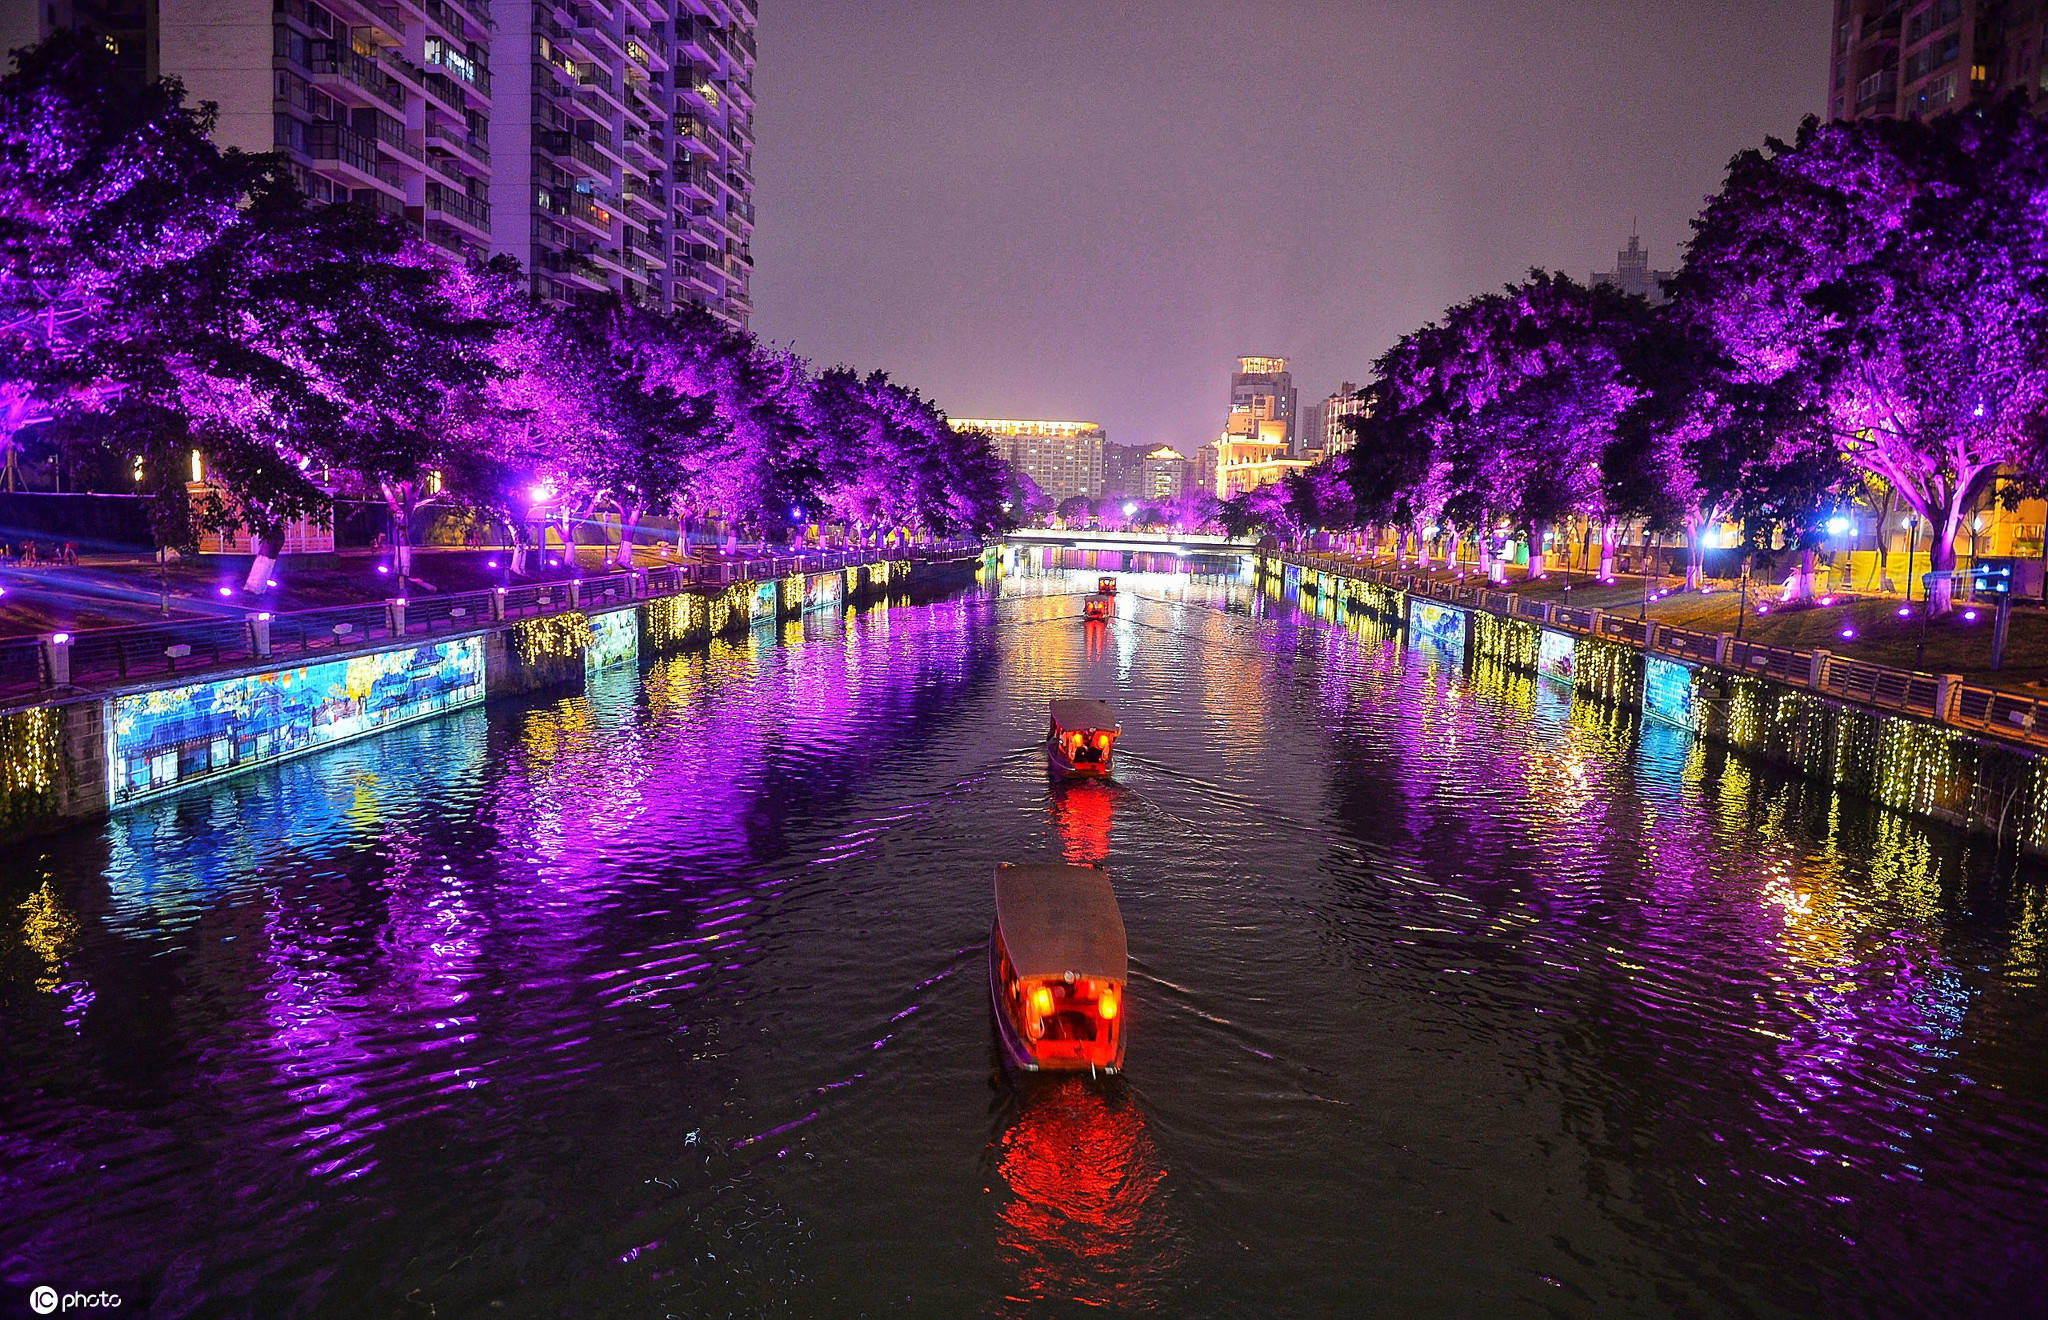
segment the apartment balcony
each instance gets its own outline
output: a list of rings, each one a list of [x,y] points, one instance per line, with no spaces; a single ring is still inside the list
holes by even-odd
[[[469,109],[487,109],[489,105],[488,75],[478,73],[479,82],[475,84],[465,82],[442,73],[430,70],[421,72],[420,83],[427,98],[452,116],[462,116]]]
[[[660,141],[649,134],[632,132],[629,128],[625,135],[627,163],[636,165],[645,170],[659,170],[666,164],[662,154]]]
[[[434,118],[424,132],[424,142],[428,148],[446,151],[487,170],[490,163],[488,140],[485,135],[468,133],[466,125],[456,123],[446,118]]]
[[[461,47],[469,41],[472,20],[468,20],[460,9],[444,0],[404,0],[423,16],[429,29],[454,46]],[[477,35],[479,39],[487,39],[488,23],[480,26]]]
[[[407,100],[405,88],[393,80],[385,69],[372,55],[333,41],[309,42],[307,62],[314,85],[343,102],[359,106],[386,105],[401,109]]]
[[[380,149],[401,165],[417,165],[423,161],[424,153],[419,136],[408,131],[403,123],[376,109],[357,113],[353,126],[359,135],[372,137]]]
[[[396,194],[378,189],[366,188],[350,192],[348,200],[376,213],[401,220],[406,219],[404,202]]]
[[[483,247],[474,238],[447,226],[430,220],[422,226],[422,234],[430,242],[457,259],[466,261],[483,256]]]
[[[562,216],[579,232],[591,237],[609,241],[612,236],[613,213],[586,194],[572,193],[567,199],[566,209]]]
[[[483,198],[470,195],[436,182],[428,180],[425,191],[425,210],[428,218],[442,220],[459,229],[466,229],[485,242],[490,238],[489,206]]]
[[[382,186],[397,189],[401,178],[396,168],[380,160],[374,139],[338,121],[316,121],[306,126],[305,153],[313,160],[315,171],[353,188]]]
[[[679,14],[675,21],[676,42],[681,54],[694,61],[710,65],[716,57],[710,39],[710,34],[714,26],[710,20],[701,16]]]
[[[585,139],[564,131],[554,130],[541,132],[537,137],[544,150],[559,159],[573,162],[592,173],[609,175],[612,162],[600,153],[594,141]]]
[[[1875,109],[1888,110],[1896,107],[1898,86],[1897,73],[1891,70],[1884,70],[1868,76],[1859,82],[1857,90],[1857,108],[1860,113]]]
[[[699,163],[678,163],[674,171],[677,190],[682,197],[711,202],[715,196],[710,169]],[[688,209],[688,202],[679,202],[683,209]]]

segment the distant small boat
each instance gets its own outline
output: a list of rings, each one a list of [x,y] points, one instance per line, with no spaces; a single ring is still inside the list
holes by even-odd
[[[1098,578],[1097,587],[1097,592],[1103,595],[1114,595],[1117,590],[1117,579],[1113,576],[1105,575]]]
[[[1070,775],[1106,775],[1111,773],[1114,745],[1122,729],[1113,710],[1107,703],[1095,700],[1061,699],[1052,702],[1045,747],[1049,765],[1056,773]]]
[[[1106,622],[1111,614],[1112,598],[1100,595],[1094,595],[1084,599],[1083,616],[1085,622]]]
[[[990,936],[989,979],[992,1007],[1006,1064],[1025,1071],[1121,1071],[1125,1055],[1125,989],[1129,975],[1126,933],[1107,872],[1088,866],[999,864],[994,871],[995,916]]]

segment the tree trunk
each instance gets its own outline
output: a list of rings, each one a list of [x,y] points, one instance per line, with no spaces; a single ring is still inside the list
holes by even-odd
[[[1946,615],[1954,609],[1954,572],[1957,560],[1955,541],[1961,529],[1961,519],[1958,515],[1944,518],[1930,548],[1930,572],[1926,596],[1928,613],[1932,616]]]
[[[411,482],[383,482],[382,490],[391,520],[391,542],[396,556],[396,573],[401,582],[411,577],[413,561],[410,535],[412,515],[417,506],[416,489]]]
[[[1813,584],[1816,555],[1814,550],[1807,548],[1800,551],[1797,569],[1788,579],[1781,597],[1783,604],[1810,601],[1815,597]]]
[[[252,563],[244,584],[244,591],[258,595],[266,594],[281,553],[283,537],[281,531],[273,524],[262,530],[251,528]]]
[[[1601,529],[1599,578],[1604,581],[1611,581],[1615,576],[1616,545],[1617,527],[1612,521],[1602,522]]]
[[[1539,579],[1547,575],[1548,565],[1548,554],[1544,537],[1545,529],[1540,523],[1531,527],[1528,545],[1528,577],[1532,580]]]
[[[643,513],[640,504],[620,502],[620,528],[619,545],[613,561],[619,569],[631,569],[633,557],[633,535]]]
[[[1696,519],[1687,523],[1688,549],[1688,558],[1685,583],[1685,589],[1689,592],[1696,592],[1702,588],[1704,580],[1705,524],[1703,519]]]

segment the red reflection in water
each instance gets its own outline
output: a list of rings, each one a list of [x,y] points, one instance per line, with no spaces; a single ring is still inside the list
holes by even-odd
[[[1010,1194],[997,1213],[997,1251],[1007,1282],[1001,1314],[1025,1314],[1036,1303],[1067,1300],[1124,1312],[1150,1307],[1159,1279],[1172,1265],[1172,1244],[1163,1213],[1165,1175],[1137,1104],[1127,1097],[1078,1083],[1036,1085],[1025,1095],[1021,1112],[1000,1138],[997,1171]]]
[[[1049,805],[1061,842],[1065,861],[1076,866],[1107,863],[1116,792],[1112,786],[1097,781],[1081,780],[1055,783],[1050,794]]]

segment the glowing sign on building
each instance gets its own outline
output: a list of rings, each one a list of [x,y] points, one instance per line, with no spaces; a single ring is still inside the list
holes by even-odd
[[[382,652],[114,698],[108,702],[107,755],[110,808],[119,808],[156,794],[353,739],[361,735],[481,701],[485,689],[482,639],[472,637],[429,645]]]

